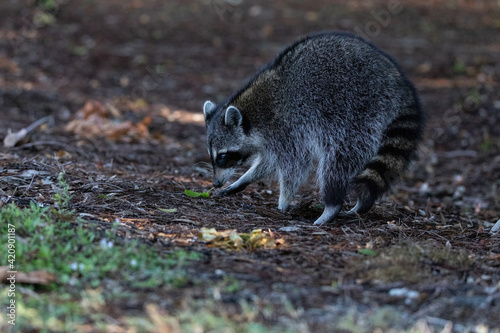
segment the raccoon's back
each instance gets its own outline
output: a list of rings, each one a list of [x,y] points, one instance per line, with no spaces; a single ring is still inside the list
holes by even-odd
[[[419,104],[415,90],[395,61],[389,56],[371,44],[351,34],[336,32],[330,32],[310,36],[298,41],[285,49],[274,60],[255,75],[244,87],[229,98],[225,105],[235,105],[244,113],[246,129],[260,131],[266,137],[275,137],[275,140],[290,141],[290,137],[296,135],[297,139],[319,137],[310,144],[317,144],[319,139],[326,146],[333,140],[344,142],[350,141],[361,146],[363,142],[374,145],[365,155],[370,159],[380,145],[385,130],[403,113]]]
[[[289,126],[303,124],[303,117],[310,117],[313,121],[309,123],[311,127],[326,126],[325,130],[333,125],[341,123],[356,124],[361,127],[371,123],[384,128],[396,117],[401,106],[409,103],[416,98],[413,87],[402,72],[394,60],[371,44],[351,34],[335,32],[329,32],[310,36],[298,41],[285,49],[269,64],[257,73],[249,82],[226,101],[225,106],[234,105],[239,107],[251,125],[266,127],[278,124],[282,121],[281,125],[286,126],[285,119]]]
[[[281,100],[287,100],[291,105],[287,105],[288,109],[302,109],[306,112],[318,112],[318,116],[335,121],[342,119],[349,121],[361,120],[382,114],[387,119],[386,126],[397,114],[397,107],[404,103],[412,86],[394,61],[387,55],[372,45],[354,36],[342,33],[326,33],[309,37],[293,45],[282,53],[270,68],[275,71],[280,78],[281,90]]]

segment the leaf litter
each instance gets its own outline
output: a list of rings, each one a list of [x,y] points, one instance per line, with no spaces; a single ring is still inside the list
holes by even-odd
[[[248,233],[238,233],[237,230],[233,229],[218,231],[214,228],[208,228],[204,227],[200,229],[198,236],[200,240],[205,242],[210,246],[233,250],[244,250],[253,251],[261,248],[272,249],[282,246],[285,242],[283,238],[276,238],[275,234],[270,230],[266,232],[261,229],[255,229]]]
[[[66,131],[77,135],[82,138],[89,139],[96,139],[102,137],[115,142],[143,142],[151,137],[148,128],[151,122],[151,117],[145,116],[139,123],[134,123],[129,120],[124,121],[119,110],[114,107],[110,104],[104,104],[96,100],[88,100],[81,109],[77,111],[73,119],[65,127]]]

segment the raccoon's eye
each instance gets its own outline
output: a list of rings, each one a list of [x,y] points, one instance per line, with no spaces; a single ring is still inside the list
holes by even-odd
[[[226,153],[222,153],[217,155],[217,157],[215,161],[216,166],[222,168],[229,168],[233,167],[241,162],[243,158],[241,154],[237,152],[228,152]]]
[[[216,161],[216,165],[219,167],[224,167],[226,163],[227,158],[227,154],[226,153],[222,153],[222,154],[217,155]]]

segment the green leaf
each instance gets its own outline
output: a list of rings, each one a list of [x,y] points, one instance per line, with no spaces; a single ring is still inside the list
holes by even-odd
[[[190,197],[209,197],[209,192],[197,192],[190,190],[186,190],[184,191],[185,195],[186,195]]]
[[[177,212],[177,208],[167,209],[163,208],[159,208],[158,210],[165,213],[175,213]]]
[[[185,195],[186,195],[190,197],[198,197],[202,194],[201,193],[190,190],[186,190],[184,191]]]
[[[358,253],[370,256],[375,256],[377,254],[374,250],[365,248],[366,249],[360,249],[359,248]]]

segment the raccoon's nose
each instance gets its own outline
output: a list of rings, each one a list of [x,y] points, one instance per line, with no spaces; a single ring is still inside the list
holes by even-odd
[[[223,183],[217,179],[214,179],[213,184],[214,187],[218,188],[222,187]]]

